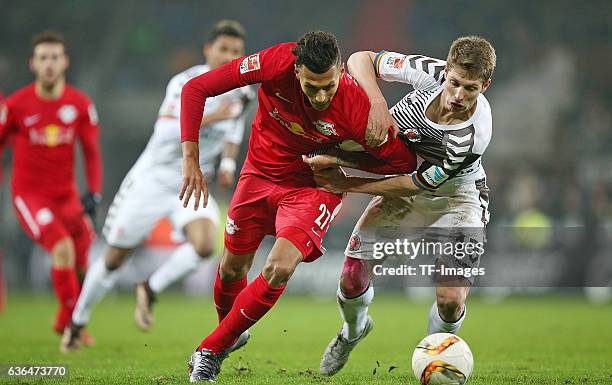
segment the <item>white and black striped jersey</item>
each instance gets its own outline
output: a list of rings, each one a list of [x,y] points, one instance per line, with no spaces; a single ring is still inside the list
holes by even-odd
[[[155,125],[154,131],[142,156],[150,158],[150,162],[161,167],[166,166],[177,170],[181,170],[182,158],[182,153],[180,137],[180,124],[181,92],[184,84],[192,78],[209,71],[209,66],[205,64],[194,66],[172,77],[167,86],[166,93],[158,113],[158,119]],[[225,102],[232,103],[236,117],[211,123],[206,128],[200,130],[200,163],[203,173],[210,175],[214,173],[215,158],[222,153],[225,142],[237,144],[242,142],[244,130],[244,118],[243,109],[248,100],[254,98],[254,92],[248,86],[230,91],[221,95],[207,99],[206,104],[206,113],[214,113]]]
[[[442,92],[445,79],[445,61],[420,55],[406,55],[392,52],[382,51],[376,55],[374,63],[376,75],[383,80],[401,82],[410,84],[415,88],[389,110],[400,127],[400,137],[419,158],[420,164],[412,179],[418,187],[428,190],[435,190],[452,177],[469,173],[480,167],[480,159],[490,140],[492,133],[492,118],[489,104],[482,93],[478,96],[476,111],[467,121],[458,124],[448,125],[437,124],[428,119],[425,112],[430,103]]]

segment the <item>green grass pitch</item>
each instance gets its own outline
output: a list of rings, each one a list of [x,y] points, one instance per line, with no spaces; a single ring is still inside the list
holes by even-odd
[[[188,382],[186,363],[191,351],[216,323],[216,315],[210,299],[169,294],[163,296],[155,311],[157,323],[153,331],[147,334],[138,331],[133,321],[133,298],[126,295],[108,297],[94,312],[89,329],[98,344],[73,355],[64,355],[58,352],[59,337],[51,333],[51,321],[56,302],[49,296],[13,295],[0,319],[0,364],[69,364],[69,380],[48,380],[0,377],[0,383],[115,384],[179,384]],[[218,384],[278,385],[301,384],[417,384],[411,373],[410,360],[414,345],[425,335],[426,317],[430,302],[412,302],[397,296],[378,296],[371,308],[376,328],[353,353],[347,367],[336,376],[329,378],[318,376],[319,359],[323,350],[340,326],[339,314],[332,295],[326,300],[287,296],[252,330],[252,337],[245,349],[235,353],[224,363]],[[612,307],[590,305],[577,297],[543,297],[539,298],[516,298],[497,303],[488,303],[477,298],[469,299],[469,314],[460,334],[471,346],[475,359],[475,369],[469,384],[495,385],[538,384],[612,384]]]

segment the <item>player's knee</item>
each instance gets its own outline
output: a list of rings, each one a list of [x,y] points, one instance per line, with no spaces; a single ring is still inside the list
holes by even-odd
[[[443,290],[438,290],[436,298],[437,305],[439,313],[442,319],[448,322],[453,322],[458,320],[461,316],[465,299],[462,293],[462,288],[447,288]]]
[[[268,261],[265,266],[262,273],[264,277],[271,285],[275,286],[279,286],[288,282],[290,278],[295,270],[296,266],[293,264],[286,261],[272,260],[274,261]]]
[[[251,267],[247,265],[238,265],[222,261],[219,266],[219,274],[222,281],[232,281],[240,279],[246,276]]]
[[[222,256],[219,266],[219,276],[222,281],[233,281],[241,279],[247,275],[251,267],[253,261],[254,253],[251,254],[241,255],[234,254],[225,249]]]
[[[61,268],[72,268],[75,266],[75,262],[76,258],[74,244],[69,237],[65,237],[56,242],[53,248],[51,253],[52,257],[52,263],[54,267]]]
[[[196,252],[201,258],[205,259],[209,257],[213,254],[214,250],[214,248],[212,244],[212,242],[205,240],[199,240],[192,243],[193,247]]]
[[[105,256],[105,263],[106,267],[110,270],[114,270],[120,267],[125,261],[129,255],[132,249],[120,248],[111,246],[108,250]]]
[[[214,251],[216,236],[217,238],[217,227],[210,219],[199,219],[188,223],[184,228],[186,234],[189,241],[198,255],[202,258],[207,258],[211,256]]]

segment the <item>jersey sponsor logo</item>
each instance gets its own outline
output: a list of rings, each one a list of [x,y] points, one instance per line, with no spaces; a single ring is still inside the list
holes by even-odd
[[[260,69],[260,66],[259,53],[245,57],[243,60],[240,65],[240,73],[242,74]]]
[[[352,235],[349,241],[349,250],[352,251],[358,251],[361,247],[361,240],[359,235],[357,234],[352,234]]]
[[[53,221],[53,215],[50,209],[48,208],[42,208],[36,212],[36,221],[40,226],[44,226],[47,225]]]
[[[313,124],[318,131],[327,136],[338,136],[338,135],[335,129],[335,125],[332,123],[321,120],[317,120],[319,121],[313,122]]]
[[[392,56],[388,58],[387,59],[385,63],[386,65],[387,66],[392,68],[401,69],[406,58],[406,56],[399,57],[395,56]]]
[[[421,135],[419,131],[416,129],[410,128],[406,130],[405,129],[404,134],[409,141],[414,142],[419,142],[421,139]]]
[[[322,139],[309,134],[305,132],[304,128],[299,124],[295,122],[290,121],[281,116],[277,109],[274,107],[273,111],[269,112],[270,116],[279,122],[283,126],[288,129],[291,133],[314,141],[320,144],[323,140]]]
[[[37,145],[41,145],[49,147],[55,147],[59,145],[72,143],[74,138],[74,129],[70,127],[68,128],[53,124],[49,124],[41,129],[31,129],[29,132],[30,143]]]
[[[432,186],[437,187],[449,177],[440,166],[433,165],[422,173],[422,176],[425,181]]]
[[[57,114],[60,119],[63,123],[67,125],[72,123],[76,120],[78,113],[76,107],[73,105],[64,105],[59,109]]]
[[[24,118],[23,122],[25,126],[31,126],[36,123],[40,120],[40,114],[33,114],[35,115],[31,115]]]
[[[288,102],[289,103],[294,103],[291,100],[287,99],[284,97],[278,92],[276,92],[275,95],[277,97],[284,101]]]
[[[235,224],[235,223],[233,219],[231,219],[228,215],[226,225],[226,230],[227,234],[232,235],[241,229]]]
[[[91,124],[96,125],[97,125],[99,120],[97,111],[95,107],[95,105],[91,104],[90,105],[88,108],[88,113]]]

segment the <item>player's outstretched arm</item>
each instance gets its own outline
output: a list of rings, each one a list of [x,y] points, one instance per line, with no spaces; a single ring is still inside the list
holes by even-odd
[[[325,153],[310,157],[303,155],[303,161],[315,172],[323,169],[330,168],[344,167],[356,169],[382,175],[411,173],[415,167],[412,154],[403,155],[409,151],[400,144],[386,153],[394,160],[393,164],[377,158],[366,152],[351,152],[338,149],[329,150]]]
[[[5,143],[7,142],[10,135],[11,135],[14,128],[12,123],[11,115],[8,106],[6,102],[0,93],[0,148],[4,147]]]
[[[179,199],[184,202],[182,206],[186,208],[192,195],[194,196],[194,211],[199,208],[200,199],[203,195],[203,207],[206,207],[208,202],[208,192],[206,180],[200,169],[199,158],[199,146],[198,142],[185,141],[182,143],[183,159],[183,181],[180,192]]]
[[[373,147],[379,146],[386,141],[390,129],[392,129],[394,137],[398,134],[399,128],[397,123],[389,112],[387,103],[377,83],[376,75],[373,66],[376,54],[370,51],[361,51],[355,53],[350,56],[347,62],[349,73],[356,78],[361,87],[365,92],[370,102],[370,108],[366,130],[366,144]]]
[[[405,197],[415,195],[424,190],[416,186],[410,175],[385,177],[381,179],[361,177],[352,177],[348,176],[340,169],[324,169],[315,173],[315,180],[320,187],[325,190],[334,193],[353,192],[392,197]]]
[[[94,105],[89,101],[87,101],[87,108],[78,131],[79,139],[85,165],[85,171],[87,182],[88,191],[81,197],[85,213],[89,215],[91,219],[95,221],[95,217],[97,206],[101,201],[102,186],[103,178],[103,165],[99,140],[99,134],[100,130],[97,113]]]

